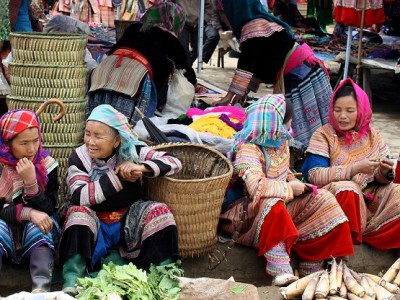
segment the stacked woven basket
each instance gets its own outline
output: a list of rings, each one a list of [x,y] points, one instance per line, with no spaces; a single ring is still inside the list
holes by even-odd
[[[52,156],[59,162],[59,171],[58,175],[60,187],[60,201],[63,202],[68,191],[65,179],[66,175],[68,158],[73,149],[81,145],[83,141],[85,118],[85,111],[87,103],[86,92],[87,75],[88,71],[84,61],[87,42],[87,35],[75,34],[19,33],[11,33],[10,38],[13,59],[9,66],[11,81],[11,92],[7,99],[8,110],[22,108],[36,111],[42,103],[51,98],[58,98],[65,104],[66,115],[59,122],[54,122],[52,117],[59,112],[57,107],[51,106],[39,116],[41,121],[44,148],[50,151]]]

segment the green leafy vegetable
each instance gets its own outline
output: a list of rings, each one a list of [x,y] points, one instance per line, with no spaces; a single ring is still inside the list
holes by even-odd
[[[149,300],[178,300],[181,289],[179,287],[177,276],[183,276],[183,270],[179,268],[181,263],[180,261],[162,266],[151,265],[149,275],[144,271],[138,268],[131,263],[121,266],[117,266],[111,262],[107,265],[104,265],[95,278],[84,277],[77,280],[79,293],[76,298],[82,300],[122,300],[127,299],[132,300],[136,299]]]

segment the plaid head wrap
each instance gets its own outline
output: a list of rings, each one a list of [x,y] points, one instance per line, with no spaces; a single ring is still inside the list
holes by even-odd
[[[350,78],[345,78],[347,79],[343,80],[334,92],[331,98],[328,121],[332,126],[335,130],[336,133],[340,136],[344,136],[346,144],[352,144],[356,140],[367,134],[372,130],[370,125],[372,117],[372,111],[368,95]],[[340,89],[347,85],[351,85],[353,88],[356,96],[357,108],[357,116],[356,123],[354,129],[346,132],[340,130],[338,123],[334,115],[334,105],[336,94]]]
[[[147,11],[143,16],[142,19],[143,24],[141,30],[143,31],[147,31],[153,27],[158,27],[162,29],[166,30],[172,33],[177,36],[183,28],[186,19],[185,14],[183,10],[179,5],[169,2],[158,2],[150,8]]]
[[[9,142],[20,133],[29,128],[37,128],[39,136],[39,148],[32,162],[35,165],[37,181],[39,185],[44,191],[48,180],[48,174],[43,162],[43,160],[50,154],[42,148],[42,139],[39,119],[35,112],[28,110],[14,110],[6,113],[0,118],[0,162],[6,165],[12,166],[16,166],[18,161],[11,152],[7,142]]]
[[[114,129],[118,131],[118,132],[121,137],[121,144],[118,151],[118,154],[123,160],[131,162],[140,163],[139,158],[136,150],[136,146],[142,146],[146,145],[146,144],[138,140],[136,135],[130,126],[127,120],[126,116],[119,112],[114,108],[110,105],[106,104],[102,104],[94,108],[91,113],[87,120],[88,121],[97,121],[105,124]]]
[[[234,145],[232,151],[232,153],[236,152],[239,145],[244,142],[251,143],[266,147],[278,148],[284,140],[292,138],[291,137],[286,126],[283,122],[286,110],[286,105],[284,97],[282,94],[277,94],[273,95],[268,95],[261,98],[256,102],[248,107],[246,111],[245,121],[243,125],[243,129],[234,136]]]

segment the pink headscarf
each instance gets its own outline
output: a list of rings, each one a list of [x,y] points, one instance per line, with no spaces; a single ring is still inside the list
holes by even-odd
[[[358,139],[367,134],[371,131],[370,123],[372,118],[372,112],[369,99],[367,95],[362,88],[357,85],[352,79],[348,78],[343,80],[338,87],[333,93],[330,104],[329,117],[328,121],[332,126],[338,135],[339,136],[344,136],[346,144],[352,144],[352,142]],[[357,117],[355,126],[353,130],[349,131],[343,131],[339,129],[338,123],[334,116],[334,105],[336,94],[342,87],[351,84],[354,90],[356,96],[357,106]]]

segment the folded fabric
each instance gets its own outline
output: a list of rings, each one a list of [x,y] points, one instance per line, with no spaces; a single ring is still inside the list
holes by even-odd
[[[230,118],[233,118],[237,120],[242,123],[244,122],[245,116],[245,109],[234,106],[219,106],[217,107],[212,107],[205,109],[207,110],[202,110],[194,107],[189,109],[186,114],[189,118],[193,118],[195,116],[201,116],[209,114],[217,114],[219,115],[223,113],[227,114]]]
[[[228,115],[224,114],[221,114],[219,118],[220,120],[224,121],[227,125],[231,127],[236,131],[241,131],[239,130],[243,129],[243,124],[239,122],[237,123],[231,121]]]
[[[206,132],[210,133],[226,138],[232,138],[236,131],[235,129],[228,125],[223,121],[219,119],[219,116],[212,115],[208,116],[206,115],[194,121],[189,127],[199,132]]]

